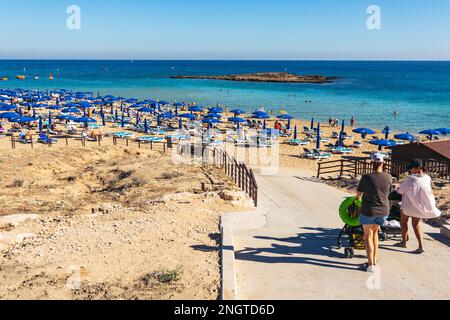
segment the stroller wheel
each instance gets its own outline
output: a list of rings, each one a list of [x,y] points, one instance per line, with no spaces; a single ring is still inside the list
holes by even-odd
[[[354,258],[355,255],[354,250],[353,248],[345,248],[345,256],[347,259],[351,259]]]

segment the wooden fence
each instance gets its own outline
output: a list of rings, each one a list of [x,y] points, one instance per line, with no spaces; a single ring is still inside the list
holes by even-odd
[[[323,175],[328,174],[339,174],[339,176],[343,176],[345,174],[352,175],[356,177],[371,173],[372,171],[372,164],[369,159],[363,158],[359,159],[344,159],[318,163],[318,169],[317,178],[319,178]],[[446,179],[450,180],[450,163],[433,160],[428,160],[424,162],[426,172],[442,179]],[[391,160],[386,160],[384,170],[389,173],[395,178],[399,179],[401,175],[408,172],[407,168],[408,162],[403,162]]]
[[[162,151],[164,154],[168,148],[171,148],[171,144],[165,141],[157,142],[150,141],[148,142],[133,138],[119,138],[115,136],[110,136],[98,137],[95,139],[85,139],[78,137],[67,135],[60,136],[53,136],[50,138],[57,140],[57,144],[47,143],[38,143],[50,147],[54,145],[61,145],[61,143],[67,146],[80,146],[85,147],[95,145],[101,146],[107,144],[117,146],[119,145],[124,146],[135,146],[139,148],[143,148],[147,146],[152,150],[157,150]],[[33,136],[28,136],[24,141],[27,143],[23,143],[23,142],[13,135],[10,136],[11,148],[16,149],[18,145],[28,146],[34,150],[36,143]]]
[[[256,208],[258,205],[258,187],[253,170],[248,167],[248,165],[243,162],[238,162],[235,158],[225,151],[215,148],[209,148],[204,145],[196,145],[186,144],[188,145],[179,144],[177,149],[179,155],[188,153],[190,157],[201,157],[203,163],[209,163],[223,169],[225,174],[243,191],[251,198]],[[196,150],[201,150],[201,152],[196,153]]]

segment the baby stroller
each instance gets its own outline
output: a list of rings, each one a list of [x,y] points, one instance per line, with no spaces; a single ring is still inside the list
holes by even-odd
[[[344,237],[348,239],[347,244],[344,249],[344,253],[346,258],[350,259],[355,257],[355,250],[365,250],[364,235],[364,231],[362,226],[359,221],[359,214],[358,210],[361,206],[361,201],[355,204],[354,197],[350,197],[343,202],[340,208],[340,215],[345,224],[338,237],[337,241],[338,249],[342,249]],[[390,213],[386,225],[380,228],[380,241],[386,241],[401,236],[401,227],[400,223],[401,219],[401,203],[402,197],[396,192],[392,192],[389,197],[390,205]]]
[[[402,196],[395,191],[390,193],[389,197],[390,205],[390,214],[388,218],[387,223],[381,228],[380,233],[380,241],[384,241],[391,240],[396,238],[401,237],[402,232],[401,231],[401,208]]]

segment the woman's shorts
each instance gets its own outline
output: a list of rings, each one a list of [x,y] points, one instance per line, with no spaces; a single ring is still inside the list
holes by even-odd
[[[387,220],[388,219],[387,215],[386,217],[381,217],[377,216],[373,217],[366,216],[362,214],[360,216],[360,221],[362,225],[376,225],[383,226]]]

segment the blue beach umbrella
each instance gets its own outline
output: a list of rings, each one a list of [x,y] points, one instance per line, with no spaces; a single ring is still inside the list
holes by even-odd
[[[417,137],[411,134],[407,133],[402,133],[404,134],[398,134],[393,137],[396,139],[412,142],[417,141],[418,139]]]
[[[279,116],[276,118],[283,120],[288,120],[287,129],[289,130],[291,127],[291,121],[294,117],[290,115],[286,114],[284,114]]]
[[[378,146],[380,151],[381,151],[383,147],[392,147],[397,145],[397,142],[393,140],[381,139],[379,140],[374,140],[370,141],[370,144]]]
[[[366,128],[356,128],[358,129],[354,129],[353,132],[356,133],[361,134],[361,135],[363,139],[369,134],[373,134],[377,133],[373,130]]]
[[[339,137],[339,146],[343,147],[344,145],[344,141],[345,125],[345,120],[343,120],[342,125],[341,131]]]
[[[321,143],[320,128],[320,123],[318,123],[317,134],[317,138],[316,147],[319,151],[320,149]]]
[[[66,113],[81,113],[81,111],[80,110],[76,108],[71,107],[69,108],[65,108],[61,110],[61,112]]]
[[[269,119],[271,118],[270,115],[269,115],[265,112],[258,111],[258,112],[253,113],[253,115],[249,118],[260,119]]]
[[[43,123],[42,116],[40,116],[39,119],[39,132],[42,132],[43,130]]]
[[[195,115],[188,113],[184,114],[179,115],[180,118],[185,118],[190,120],[194,120],[196,119]]]
[[[13,118],[9,120],[10,122],[21,123],[28,123],[32,122],[37,121],[37,119],[32,117],[22,116],[21,117],[15,118]]]
[[[57,116],[57,119],[62,120],[75,121],[73,120],[77,119],[77,117],[70,115],[63,115],[65,114]]]
[[[53,106],[48,106],[47,109],[52,110],[58,110],[62,108],[61,106],[57,105],[51,105]]]
[[[387,140],[389,139],[389,135],[390,135],[392,131],[390,127],[388,126],[387,126],[383,129],[382,134],[385,134],[385,139]]]
[[[223,109],[219,107],[214,107],[209,109],[209,113],[223,113]]]
[[[206,115],[205,118],[218,118],[218,119],[222,118],[222,115],[217,113],[210,113]]]
[[[149,131],[148,122],[146,118],[144,118],[144,130],[145,134],[148,134]]]
[[[314,129],[314,118],[311,119],[311,124],[310,128],[313,129]]]
[[[237,129],[240,129],[240,125],[241,123],[245,123],[248,122],[244,119],[239,117],[231,117],[233,118],[229,118],[228,121],[233,122],[237,124]]]
[[[172,119],[176,117],[171,113],[167,112],[168,113],[164,113],[160,115],[162,117],[160,118],[168,119]]]
[[[247,113],[243,110],[239,109],[236,109],[229,111],[235,115],[235,116]]]
[[[151,108],[147,107],[144,107],[137,109],[139,112],[151,113],[155,112],[155,110]]]
[[[201,121],[204,123],[207,124],[216,124],[221,122],[221,121],[215,118],[207,118]]]
[[[203,108],[199,106],[192,106],[191,108],[190,106],[188,110],[191,112],[202,112],[203,110]]]
[[[8,104],[0,104],[0,111],[9,111],[16,110],[16,107],[12,105]]]
[[[103,109],[100,113],[102,121],[102,125],[105,126],[106,126],[105,113],[104,115]]]
[[[94,119],[86,116],[82,116],[84,117],[77,118],[73,121],[80,123],[97,123],[97,120]]]
[[[136,126],[139,126],[140,124],[140,117],[139,112],[136,116]]]
[[[435,130],[440,132],[442,135],[450,135],[450,129],[448,128],[437,128],[439,129],[435,129]]]
[[[437,135],[441,135],[441,132],[437,130],[428,129],[428,130],[421,131],[420,134],[423,134],[428,136],[431,141],[433,138],[433,136]]]

